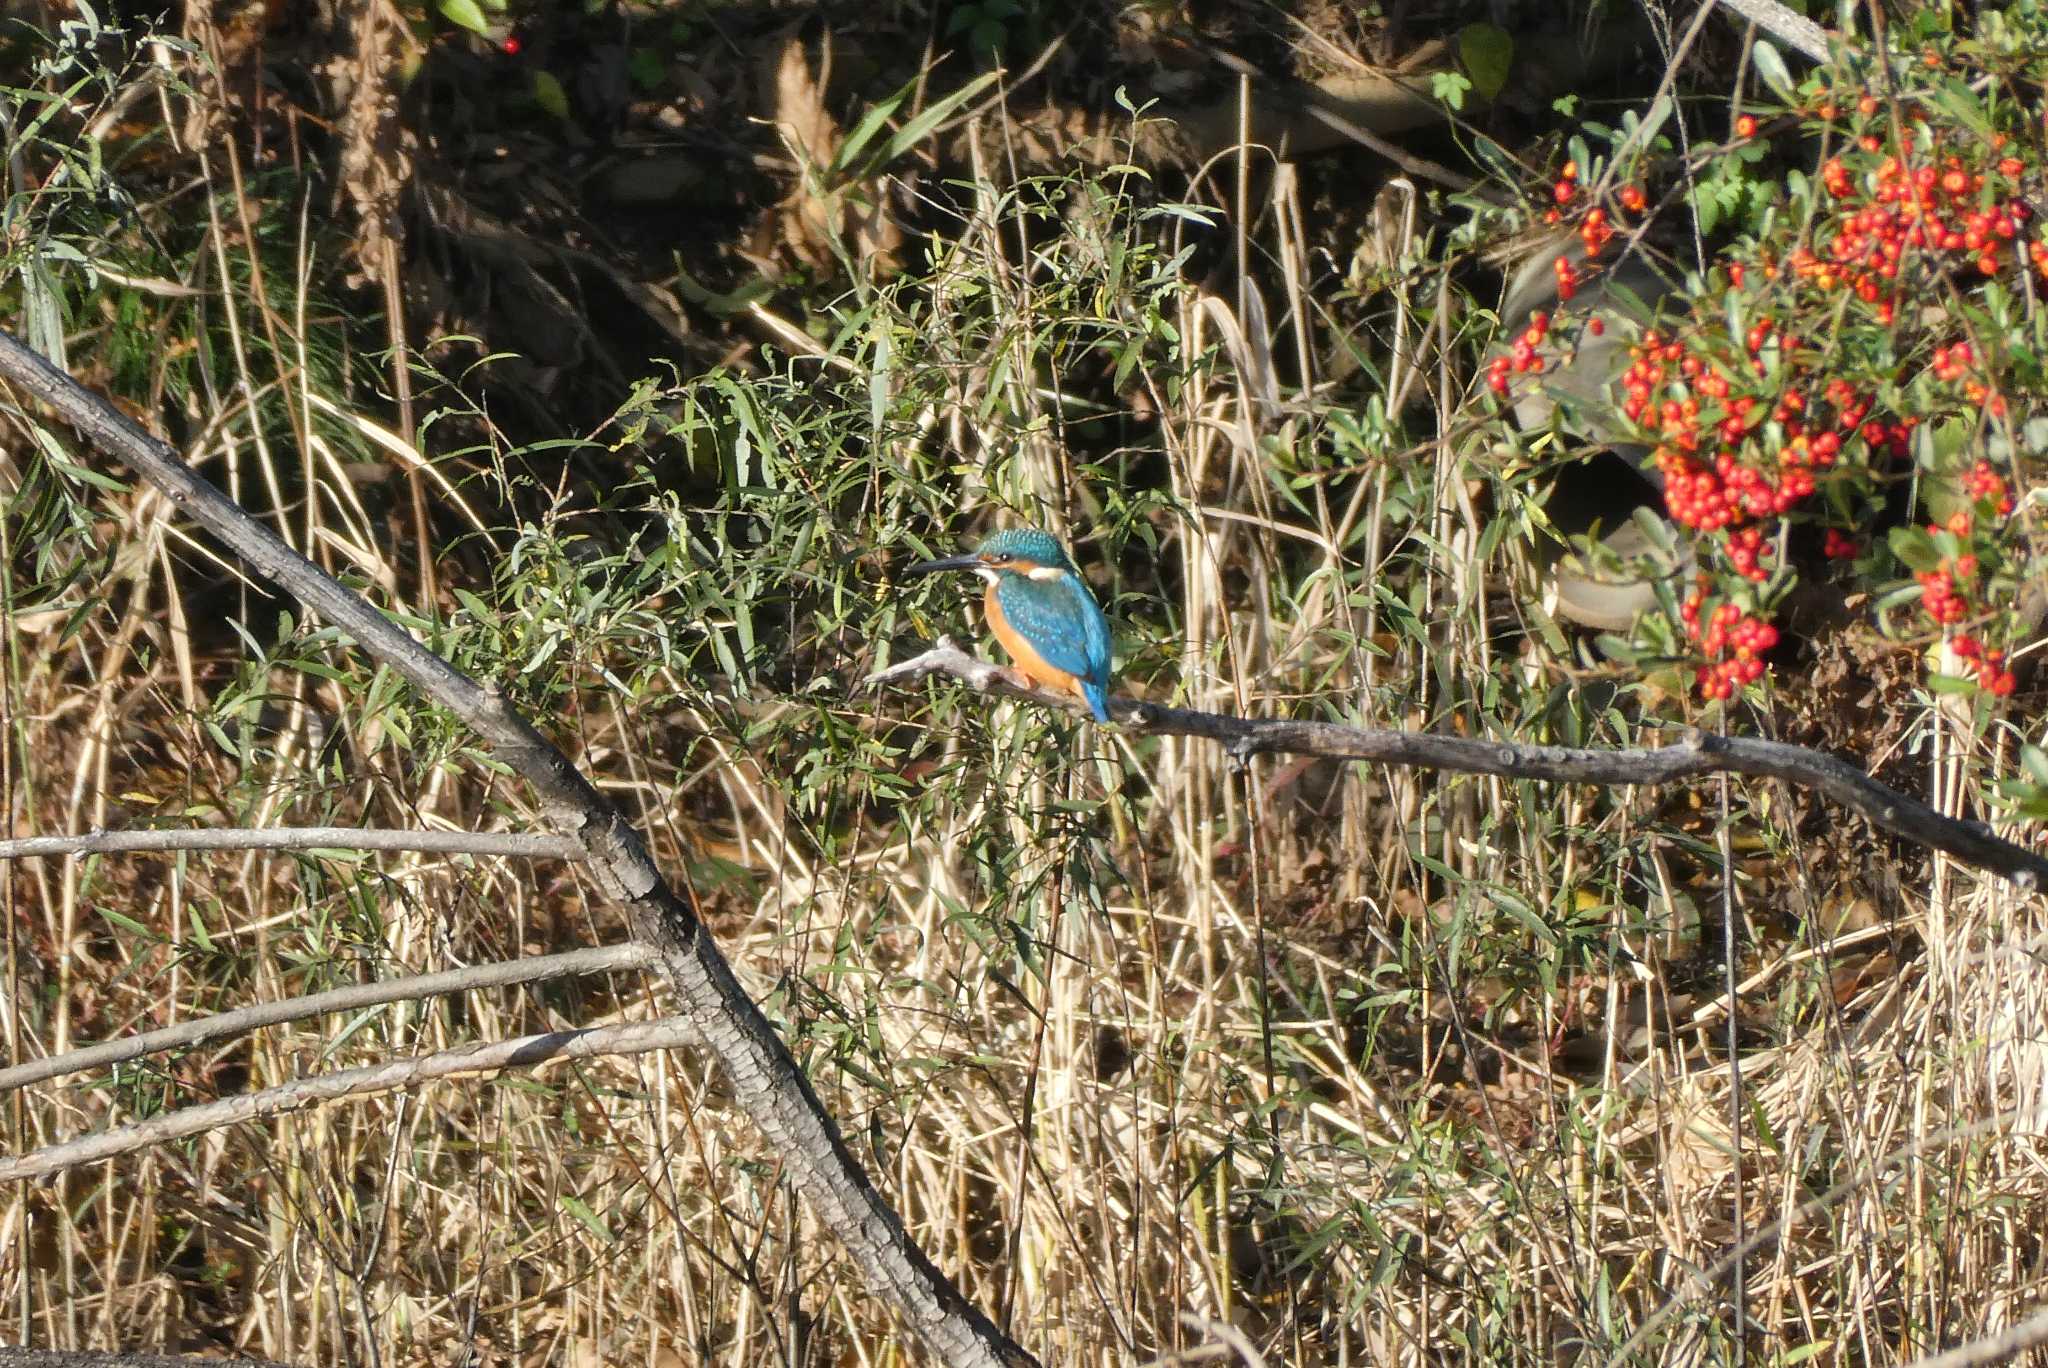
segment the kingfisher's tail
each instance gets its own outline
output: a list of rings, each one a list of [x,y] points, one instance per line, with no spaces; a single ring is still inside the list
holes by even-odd
[[[1107,706],[1108,698],[1106,685],[1082,678],[1079,682],[1081,693],[1088,704],[1097,722],[1106,723],[1112,720]]]

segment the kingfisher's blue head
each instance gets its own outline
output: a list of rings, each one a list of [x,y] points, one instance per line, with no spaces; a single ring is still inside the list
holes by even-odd
[[[971,554],[924,562],[910,566],[907,573],[918,574],[947,570],[973,570],[991,583],[997,583],[1006,574],[1021,575],[1032,580],[1045,581],[1079,574],[1060,543],[1048,533],[1038,529],[1016,528],[992,532]]]

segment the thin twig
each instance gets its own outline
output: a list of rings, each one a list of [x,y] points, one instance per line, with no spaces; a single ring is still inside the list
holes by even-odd
[[[441,1052],[310,1077],[166,1113],[141,1122],[91,1134],[0,1161],[0,1182],[28,1181],[240,1123],[265,1119],[322,1102],[387,1092],[453,1076],[531,1066],[552,1060],[634,1055],[699,1043],[691,1021],[681,1016],[577,1030],[542,1033],[500,1041],[480,1042]]]
[[[1036,1361],[965,1298],[909,1237],[900,1219],[862,1168],[774,1027],[752,1001],[700,921],[692,893],[668,885],[641,835],[614,805],[492,685],[480,685],[409,635],[369,603],[291,548],[103,398],[72,379],[10,333],[0,329],[0,374],[58,414],[93,446],[135,471],[245,560],[250,567],[351,638],[366,652],[464,723],[490,746],[497,760],[530,784],[548,822],[583,845],[597,891],[624,911],[636,939],[656,950],[663,974],[770,1151],[788,1165],[824,1227],[840,1240],[875,1292],[896,1307],[941,1363],[993,1367]]]
[[[1820,793],[1894,835],[2004,877],[2029,893],[2048,881],[2048,859],[1998,837],[1980,823],[1953,820],[1916,799],[1880,784],[1853,764],[1807,747],[1743,737],[1724,737],[1689,728],[1676,743],[1659,748],[1603,749],[1550,746],[1282,719],[1251,719],[1111,698],[1111,716],[1130,733],[1193,736],[1215,741],[1237,759],[1260,753],[1305,755],[1523,779],[1604,785],[1660,786],[1723,772],[1773,778]],[[944,638],[935,648],[870,676],[870,685],[905,683],[940,674],[958,679],[977,690],[1072,710],[1076,700],[1024,685],[1001,666],[972,657]]]
[[[1907,1368],[1975,1368],[2014,1361],[2025,1351],[2048,1343],[2048,1311],[2043,1311],[2005,1330],[1941,1353],[1915,1360]]]
[[[330,827],[238,828],[99,830],[78,835],[46,836],[0,841],[0,861],[38,856],[231,850],[296,851],[318,850],[435,853],[578,861],[587,858],[579,842],[558,835]]]
[[[652,951],[638,943],[627,943],[354,985],[294,998],[258,1004],[0,1069],[0,1096],[29,1085],[170,1050],[195,1047],[273,1025],[399,1001],[410,1001],[482,989],[646,968],[653,962]]]
[[[1411,175],[1438,183],[1459,192],[1496,202],[1506,202],[1503,193],[1468,175],[1462,175],[1438,163],[1412,154],[1347,118],[1308,99],[1300,100],[1301,112],[1393,163]],[[1268,89],[1281,89],[1285,86],[1242,57],[1214,45],[1203,45],[1204,52],[1214,61],[1241,78],[1258,81]]]

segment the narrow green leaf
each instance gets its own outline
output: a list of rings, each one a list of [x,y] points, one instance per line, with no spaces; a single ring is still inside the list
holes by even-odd
[[[615,1236],[587,1203],[577,1197],[564,1194],[560,1200],[563,1208],[575,1219],[599,1239],[608,1244],[615,1242]]]
[[[922,143],[927,136],[965,104],[990,86],[999,76],[1000,72],[988,72],[929,106],[889,139],[883,150],[882,161],[887,164]]]
[[[536,102],[545,110],[559,119],[567,120],[570,116],[570,106],[566,92],[557,77],[552,73],[543,69],[536,69],[533,74],[533,95]]]
[[[1754,46],[1752,56],[1758,74],[1778,97],[1789,104],[1797,101],[1796,86],[1781,55],[1771,42],[1759,39]]]
[[[486,34],[488,30],[488,21],[476,0],[439,0],[438,8],[444,17],[454,24],[479,34]]]

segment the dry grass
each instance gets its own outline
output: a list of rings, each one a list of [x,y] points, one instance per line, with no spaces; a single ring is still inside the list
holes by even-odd
[[[1109,178],[1003,192],[997,116],[987,117],[979,194],[928,280],[837,305],[839,366],[672,388],[642,406],[682,425],[648,463],[733,465],[731,434],[757,422],[752,472],[627,503],[690,554],[653,571],[600,535],[601,562],[563,548],[590,500],[534,509],[518,451],[476,410],[449,419],[481,524],[526,499],[531,523],[474,536],[439,571],[480,603],[417,603],[407,495],[350,467],[388,458],[383,410],[333,384],[335,343],[291,285],[253,281],[233,225],[247,189],[216,178],[206,329],[233,347],[139,349],[112,312],[80,339],[135,398],[179,410],[188,456],[390,607],[442,622],[446,649],[520,685],[708,897],[723,946],[926,1251],[1048,1364],[1137,1364],[1241,1330],[1273,1363],[1719,1361],[1733,1352],[1727,1257],[1740,1238],[1749,1352],[1838,1363],[1895,1363],[2021,1319],[2048,1291],[2048,1014],[2041,901],[1884,848],[1781,791],[1606,795],[1501,781],[1229,762],[1205,744],[1073,729],[1028,712],[865,696],[843,687],[915,630],[961,628],[962,603],[877,582],[885,560],[1007,508],[1076,535],[1125,623],[1128,687],[1194,705],[1622,745],[1660,699],[1609,686],[1580,643],[1545,617],[1527,508],[1544,468],[1501,455],[1449,365],[1474,319],[1426,272],[1330,306],[1298,180],[1220,166],[1209,183],[1233,266],[1206,295],[1165,264],[1203,232]],[[316,1110],[0,1195],[0,1339],[46,1345],[242,1350],[301,1363],[892,1363],[915,1358],[699,1060],[683,1052],[455,1084]],[[279,608],[189,540],[150,494],[65,488],[72,529],[32,521],[33,495],[64,486],[10,428],[5,789],[11,836],[142,822],[520,826],[521,800],[337,642],[275,626]],[[618,938],[572,872],[429,857],[28,861],[7,871],[5,1037],[11,1058],[34,1057],[255,999]],[[8,1098],[15,1151],[216,1095],[458,1042],[659,1014],[653,991],[627,981],[482,994],[309,1024]],[[1868,738],[1875,749],[1916,738],[1923,780],[1949,813],[1975,814],[2007,751],[1924,703]],[[1716,948],[1730,888],[1746,921],[1737,1094]],[[284,253],[296,283],[329,273],[313,234]],[[1383,373],[1324,376],[1341,333]],[[1149,412],[1100,439],[1090,402]],[[1096,341],[1142,346],[1116,385]]]

